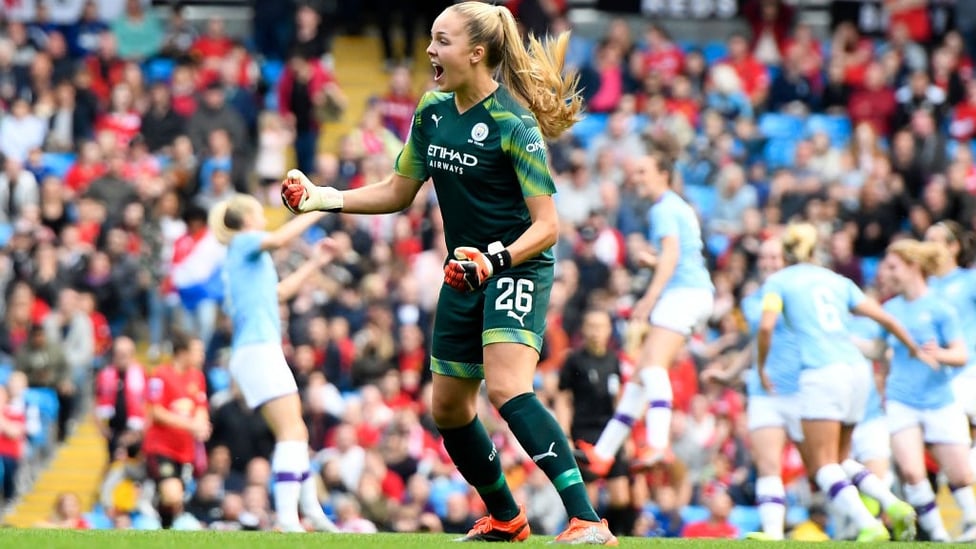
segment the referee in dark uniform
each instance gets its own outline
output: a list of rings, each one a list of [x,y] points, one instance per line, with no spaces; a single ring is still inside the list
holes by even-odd
[[[611,317],[606,311],[591,309],[585,313],[582,326],[583,346],[568,356],[559,375],[559,392],[555,408],[560,424],[570,440],[581,440],[592,443],[597,441],[605,425],[613,416],[618,392],[621,385],[621,358],[609,348],[612,335]],[[636,511],[631,503],[629,469],[621,449],[606,479],[606,487],[609,498],[609,505],[604,514],[614,535],[631,535],[636,517]],[[599,500],[599,479],[582,467],[581,471],[591,499],[595,506]]]

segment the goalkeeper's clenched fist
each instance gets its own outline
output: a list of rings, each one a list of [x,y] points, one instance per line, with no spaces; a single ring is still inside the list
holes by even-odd
[[[459,291],[475,291],[483,285],[487,279],[511,267],[511,255],[500,242],[494,242],[488,246],[487,252],[482,252],[472,247],[459,247],[454,250],[454,258],[444,267],[445,283]]]
[[[287,174],[285,179],[282,183],[281,194],[283,204],[293,213],[298,214],[316,211],[336,212],[342,210],[343,204],[342,192],[332,187],[319,187],[312,183],[305,174],[296,169],[291,169]]]

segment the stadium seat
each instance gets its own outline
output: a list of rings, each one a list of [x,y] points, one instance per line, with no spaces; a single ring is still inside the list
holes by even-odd
[[[863,277],[863,283],[866,285],[872,284],[875,280],[880,262],[880,258],[870,257],[861,258],[861,265]]]
[[[708,509],[702,506],[693,505],[689,505],[682,508],[681,513],[682,520],[685,524],[702,521],[707,519],[709,515]]]
[[[112,529],[114,525],[111,518],[109,518],[99,507],[94,510],[83,515],[85,519],[94,530],[103,530]]]
[[[729,236],[724,234],[717,233],[708,236],[706,242],[708,253],[713,257],[720,257],[728,250],[732,242]]]
[[[285,68],[283,62],[276,60],[268,60],[261,63],[260,67],[262,79],[273,89],[276,89],[279,80]]]
[[[682,52],[686,54],[689,52],[698,48],[698,46],[696,42],[685,40],[676,40],[676,45],[680,48]]]
[[[604,131],[607,123],[607,114],[595,113],[593,114],[588,114],[572,128],[573,136],[580,141],[582,147],[587,148],[592,139]]]
[[[714,187],[710,185],[690,184],[686,182],[684,189],[684,195],[687,200],[699,213],[703,218],[708,218],[714,210],[718,195],[717,191]]]
[[[777,66],[771,66],[773,65],[765,67],[767,68],[767,73],[770,83],[778,78],[782,71],[781,67]]]
[[[207,373],[207,381],[209,385],[211,394],[230,389],[230,375],[226,368],[220,367],[212,367]]]
[[[8,379],[9,381],[10,376],[14,370],[13,364],[2,363],[0,366],[0,385],[6,386]]]
[[[766,145],[764,150],[763,157],[768,169],[772,170],[788,166],[793,163],[794,159],[797,142],[793,139],[779,138],[781,139],[771,139]]]
[[[169,82],[176,65],[175,60],[164,58],[156,58],[147,62],[144,67],[144,74],[149,82]]]
[[[758,128],[761,134],[766,137],[772,139],[795,139],[802,134],[804,122],[802,118],[793,115],[770,112],[764,114],[759,118]]]
[[[792,505],[787,508],[786,524],[790,525],[794,525],[802,523],[809,519],[809,513],[807,508],[801,505]]]
[[[757,531],[761,529],[761,524],[757,507],[749,506],[735,506],[732,511],[729,517],[729,522],[736,526],[740,532],[740,536],[744,537],[748,533]]]
[[[76,160],[76,155],[72,153],[44,153],[42,157],[42,166],[50,171],[59,178],[63,178],[67,172]]]
[[[703,47],[703,55],[707,65],[712,65],[727,57],[728,53],[727,47],[724,42],[710,42]]]
[[[58,398],[55,390],[50,388],[29,388],[25,393],[24,397],[26,404],[37,406],[40,412],[42,420],[48,420],[53,421],[57,419],[59,408]]]
[[[818,132],[823,132],[827,134],[833,147],[845,147],[849,142],[852,135],[852,127],[850,119],[847,116],[837,115],[813,114],[807,119],[805,129],[808,136]]]

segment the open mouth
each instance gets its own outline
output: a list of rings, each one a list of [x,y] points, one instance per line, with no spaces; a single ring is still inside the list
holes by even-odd
[[[444,68],[436,63],[432,63],[434,71],[434,80],[439,81],[442,77],[444,73]]]

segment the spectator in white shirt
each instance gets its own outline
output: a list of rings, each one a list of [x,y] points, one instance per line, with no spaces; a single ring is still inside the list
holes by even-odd
[[[29,103],[21,97],[13,101],[10,116],[5,117],[0,124],[0,151],[5,157],[14,159],[23,163],[27,158],[30,151],[43,145],[47,130],[43,120],[32,114]]]

